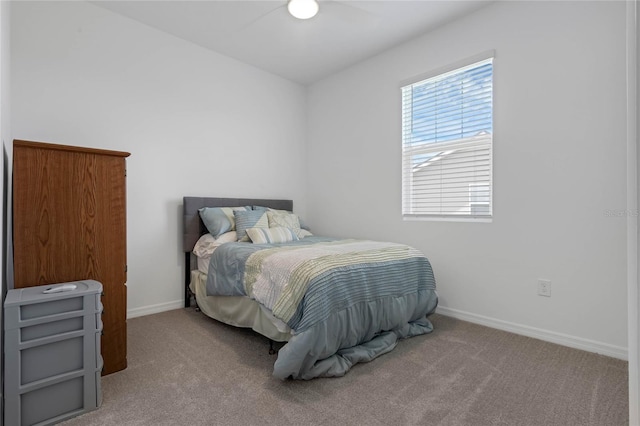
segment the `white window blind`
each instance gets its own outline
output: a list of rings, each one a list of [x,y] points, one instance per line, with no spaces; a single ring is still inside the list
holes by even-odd
[[[492,214],[492,202],[493,60],[492,56],[426,79],[402,86],[402,156],[403,218],[431,217],[452,218],[490,218]]]

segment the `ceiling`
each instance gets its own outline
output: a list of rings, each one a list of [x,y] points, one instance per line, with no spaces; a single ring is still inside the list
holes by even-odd
[[[162,0],[124,1],[91,1],[91,3],[201,46],[302,84],[310,84],[347,67],[485,6],[490,0],[408,1],[400,0],[352,1],[320,0],[320,12],[310,20],[299,20],[289,15],[286,8],[287,0],[264,0],[258,1],[236,0],[202,0],[196,1]]]

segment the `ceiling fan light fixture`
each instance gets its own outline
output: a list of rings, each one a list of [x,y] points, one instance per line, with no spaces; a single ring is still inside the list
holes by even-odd
[[[289,0],[287,8],[290,14],[296,18],[301,19],[309,19],[313,17],[318,13],[319,7],[317,0]]]

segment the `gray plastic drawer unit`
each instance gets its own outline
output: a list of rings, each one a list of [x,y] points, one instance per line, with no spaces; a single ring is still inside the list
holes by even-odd
[[[5,350],[5,371],[4,384],[5,402],[4,425],[50,425],[98,408],[101,404],[100,375],[103,363],[100,353],[100,336],[102,329],[102,305],[101,300],[102,284],[94,280],[73,282],[8,290],[4,305]],[[72,289],[61,292],[48,292],[58,290],[64,285]]]

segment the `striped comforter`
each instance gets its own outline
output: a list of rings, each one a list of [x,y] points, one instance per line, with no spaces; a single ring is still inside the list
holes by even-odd
[[[424,257],[418,250],[405,245],[372,241],[342,240],[299,247],[286,246],[262,250],[251,255],[245,264],[245,292],[271,310],[274,315],[288,324],[293,330],[302,331],[337,310],[341,309],[345,303],[358,303],[372,297],[385,297],[399,292],[406,293],[415,290],[416,276],[420,270],[417,260]],[[299,306],[310,287],[314,303],[307,303],[304,319]]]
[[[422,253],[414,248],[401,244],[359,240],[325,241],[308,244],[256,246],[238,244],[224,248],[228,252],[238,251],[240,260],[231,260],[230,253],[224,254],[223,260],[215,260],[216,251],[211,261],[214,265],[210,274],[220,275],[226,268],[227,274],[217,278],[217,283],[224,283],[232,275],[234,280],[240,280],[245,294],[259,302],[290,327],[294,334],[288,343],[280,350],[274,369],[274,376],[284,379],[289,377],[307,379],[320,376],[341,376],[355,363],[370,360],[394,348],[398,339],[431,332],[432,327],[426,316],[434,311],[437,304],[434,278],[430,263]],[[221,269],[214,272],[216,263]]]

